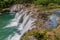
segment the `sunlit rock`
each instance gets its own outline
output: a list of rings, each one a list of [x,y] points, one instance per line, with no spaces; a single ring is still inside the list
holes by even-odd
[[[56,19],[58,23],[59,25],[60,23],[60,17],[57,17]]]

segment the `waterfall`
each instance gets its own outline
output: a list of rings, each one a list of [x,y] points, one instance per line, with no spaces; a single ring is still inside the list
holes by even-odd
[[[6,38],[4,39],[6,40],[21,40],[21,37],[30,29],[31,29],[34,24],[33,24],[35,20],[34,18],[33,20],[32,16],[31,18],[32,12],[29,12],[29,10],[22,9],[18,12],[17,12],[14,18],[10,20],[10,23],[4,27],[4,29],[9,28],[15,28],[17,30],[12,32],[15,34],[11,34]]]

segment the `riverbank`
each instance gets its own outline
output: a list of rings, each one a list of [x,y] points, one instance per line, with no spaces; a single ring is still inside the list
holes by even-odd
[[[55,6],[54,4],[50,4],[48,6],[43,6],[43,5],[35,5],[35,4],[29,4],[29,3],[28,4],[13,4],[17,6],[17,5],[22,5],[28,8],[31,8],[31,9],[33,10],[33,9],[37,10],[37,9],[40,10],[41,12],[47,11],[47,12],[53,12],[60,9],[60,5],[56,4]],[[0,8],[0,12],[2,12],[7,10],[7,11],[10,11],[10,7],[12,7],[13,5],[7,8]],[[33,9],[32,9],[33,8]]]
[[[10,8],[3,8],[5,9],[0,9],[0,13],[7,11],[10,11]]]
[[[22,40],[60,40],[60,31],[59,33],[60,29],[60,24],[58,27],[53,29],[49,31],[46,29],[41,29],[37,30],[39,29],[34,29],[27,32],[22,38]]]

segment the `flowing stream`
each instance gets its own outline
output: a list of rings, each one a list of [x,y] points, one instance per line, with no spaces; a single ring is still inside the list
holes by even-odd
[[[34,23],[35,19],[31,18],[32,12],[29,12],[28,14],[28,10],[25,10],[23,9],[18,12],[16,13],[11,13],[7,12],[3,13],[0,17],[0,40],[20,40],[21,38],[24,34],[26,32],[30,29],[31,29]]]

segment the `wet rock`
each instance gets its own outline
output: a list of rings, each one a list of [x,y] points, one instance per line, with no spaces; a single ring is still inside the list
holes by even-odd
[[[21,10],[23,7],[24,9],[24,6],[20,4],[15,4],[17,5],[13,5],[10,10],[12,12],[17,12]]]

